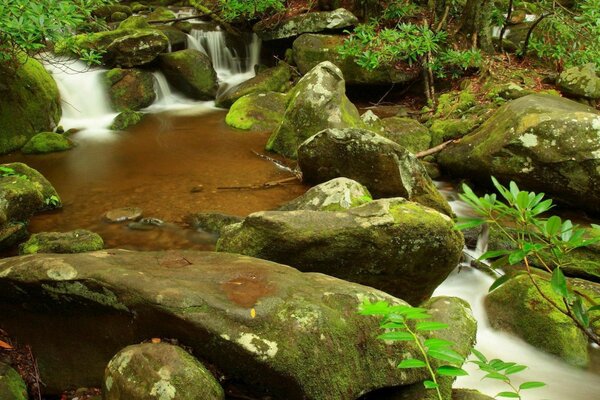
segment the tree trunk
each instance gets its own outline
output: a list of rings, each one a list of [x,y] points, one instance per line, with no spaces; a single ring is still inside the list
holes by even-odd
[[[493,52],[491,28],[491,16],[494,4],[493,0],[468,0],[463,10],[462,16],[463,22],[461,29],[462,32],[474,39],[472,43],[478,43],[478,47],[482,48],[485,52]]]

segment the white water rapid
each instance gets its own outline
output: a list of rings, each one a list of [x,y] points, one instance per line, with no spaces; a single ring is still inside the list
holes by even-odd
[[[515,362],[528,366],[529,368],[510,377],[516,386],[526,381],[538,381],[545,382],[547,386],[537,389],[525,390],[521,392],[523,400],[600,400],[600,376],[569,365],[557,358],[542,352],[516,337],[493,329],[489,324],[484,305],[484,298],[494,279],[483,272],[468,266],[462,266],[451,274],[434,292],[433,296],[452,296],[464,299],[471,305],[474,316],[478,321],[477,342],[475,347],[489,359],[498,358],[508,362]],[[485,374],[473,364],[467,363],[464,367],[470,376],[459,377],[453,386],[457,388],[472,388],[493,397],[500,392],[510,390],[506,384],[500,381],[491,379],[482,379]],[[457,215],[464,215],[468,208],[465,203],[456,200],[449,202]],[[446,194],[448,190],[440,190]],[[472,255],[477,258],[476,252]]]

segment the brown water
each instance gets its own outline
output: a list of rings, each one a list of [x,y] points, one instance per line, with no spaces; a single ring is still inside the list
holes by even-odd
[[[299,183],[259,190],[227,190],[220,187],[253,185],[288,178],[290,174],[278,168],[272,163],[256,156],[252,151],[263,153],[268,134],[241,132],[228,127],[224,122],[225,112],[216,110],[199,116],[178,116],[168,113],[147,115],[139,125],[127,132],[115,133],[117,139],[103,141],[88,139],[76,134],[72,139],[80,144],[73,150],[45,155],[23,155],[19,153],[0,157],[0,163],[21,161],[41,172],[54,186],[60,195],[64,205],[62,210],[35,216],[30,223],[30,232],[53,231],[65,231],[82,228],[99,233],[105,241],[105,246],[142,250],[183,248],[210,249],[214,247],[214,237],[185,228],[185,215],[196,212],[213,211],[242,216],[258,211],[272,209],[304,193],[307,187]],[[121,207],[140,207],[145,217],[156,217],[166,222],[165,226],[147,231],[130,230],[126,224],[113,224],[103,221],[104,212]]]

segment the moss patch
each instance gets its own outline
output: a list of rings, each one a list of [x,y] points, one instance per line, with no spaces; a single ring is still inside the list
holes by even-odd
[[[50,132],[43,132],[34,136],[22,147],[21,151],[26,154],[40,154],[54,152],[65,151],[74,147],[74,143],[68,138],[61,134]]]

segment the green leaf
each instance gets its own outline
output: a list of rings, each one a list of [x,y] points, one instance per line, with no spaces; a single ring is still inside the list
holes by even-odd
[[[419,331],[428,331],[439,330],[448,328],[449,325],[444,323],[432,321],[424,321],[416,324],[416,330]]]
[[[463,230],[476,227],[486,223],[487,222],[483,219],[461,219],[460,222],[456,224],[454,228],[457,230]]]
[[[551,282],[551,286],[554,292],[559,295],[565,298],[569,298],[569,294],[565,277],[560,268],[561,267],[556,267],[552,274]]]
[[[433,349],[428,349],[427,354],[431,357],[440,360],[452,363],[460,364],[464,363],[464,358],[454,350],[447,348],[435,348]]]
[[[425,388],[428,389],[433,389],[438,388],[439,385],[434,382],[430,380],[425,380],[423,383]]]
[[[591,307],[588,309],[588,312],[596,311],[600,311],[600,305],[596,305]]]
[[[441,376],[454,376],[452,377],[461,376],[465,376],[469,374],[464,370],[463,369],[452,366],[444,365],[446,366],[442,366],[437,369],[437,374]]]
[[[488,290],[489,293],[506,282],[510,279],[510,275],[506,274],[499,277],[499,278],[494,281]]]
[[[471,351],[481,362],[486,363],[487,363],[487,359],[481,352],[474,348],[472,348]]]
[[[570,239],[572,235],[573,231],[573,226],[571,221],[569,220],[565,220],[562,225],[561,230],[561,237],[563,241],[568,242]]]
[[[529,251],[523,250],[516,250],[512,252],[511,252],[508,259],[510,265],[514,265],[520,262],[527,256],[528,252]]]
[[[415,339],[412,334],[408,332],[400,331],[395,331],[393,332],[387,332],[380,335],[376,338],[383,340],[396,341],[414,341]]]
[[[507,249],[503,249],[499,250],[494,250],[488,251],[481,255],[481,256],[477,259],[481,261],[486,260],[491,258],[495,258],[506,255],[512,253],[512,251]]]
[[[497,394],[496,395],[495,397],[515,398],[520,398],[519,394],[512,392],[501,392]]]
[[[528,366],[520,365],[515,365],[506,369],[505,372],[506,375],[514,374],[522,371],[528,368],[526,367]]]
[[[556,216],[552,216],[547,220],[544,229],[545,227],[545,232],[547,237],[552,237],[556,236],[559,232],[562,225],[562,221],[560,217]]]
[[[455,344],[454,343],[454,342],[442,339],[436,338],[429,338],[431,339],[426,339],[424,342],[424,346],[431,349],[431,348],[450,347]]]
[[[424,361],[417,359],[405,359],[400,362],[400,364],[398,364],[397,368],[403,369],[418,368],[422,368],[427,366],[427,365]]]
[[[500,380],[505,381],[509,381],[509,378],[506,376],[497,372],[491,372],[487,374],[483,377],[486,378]]]
[[[534,381],[528,381],[530,382],[526,382],[522,383],[519,387],[519,390],[523,390],[537,388],[541,387],[546,386],[546,384],[542,382]]]
[[[391,322],[386,322],[381,324],[380,327],[383,329],[406,329],[406,325],[404,323],[398,322],[393,322],[389,321]]]
[[[588,328],[590,323],[589,318],[589,316],[583,304],[581,297],[577,296],[576,296],[575,300],[573,303],[572,311],[577,320],[586,328]]]

